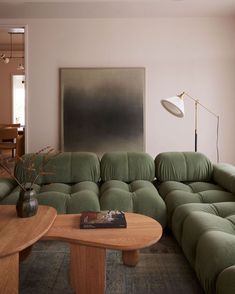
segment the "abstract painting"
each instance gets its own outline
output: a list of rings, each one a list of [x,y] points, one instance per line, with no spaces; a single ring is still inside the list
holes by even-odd
[[[65,151],[86,151],[93,152],[100,154],[111,151],[144,151],[144,105],[145,83],[145,68],[60,68],[60,88],[61,110],[61,149]]]

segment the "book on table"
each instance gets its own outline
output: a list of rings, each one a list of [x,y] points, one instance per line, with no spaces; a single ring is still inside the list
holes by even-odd
[[[124,212],[117,210],[110,210],[108,211],[99,211],[101,212],[86,211],[81,213],[80,222],[80,228],[83,229],[105,228],[126,228],[127,224]]]

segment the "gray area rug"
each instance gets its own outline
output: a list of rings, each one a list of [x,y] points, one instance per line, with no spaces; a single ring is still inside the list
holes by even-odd
[[[106,294],[165,294],[204,294],[197,280],[194,272],[183,255],[179,246],[169,232],[165,232],[161,240],[156,244],[141,251],[140,260],[136,267],[127,267],[122,264],[120,251],[107,250],[106,286]],[[69,284],[69,248],[66,243],[55,241],[40,241],[34,245],[31,253],[20,265],[20,294],[75,294]]]

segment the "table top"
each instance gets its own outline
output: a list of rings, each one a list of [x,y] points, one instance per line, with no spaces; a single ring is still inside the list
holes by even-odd
[[[77,243],[90,246],[104,248],[123,250],[135,250],[147,247],[157,242],[162,237],[162,227],[157,221],[152,218],[143,215],[132,213],[125,213],[127,224],[127,228],[119,228],[85,229],[80,229],[80,215],[78,214],[58,215],[53,225],[47,233],[43,237],[43,239],[63,240],[72,243]]]
[[[43,236],[49,229],[52,225],[56,217],[57,213],[55,209],[51,207],[47,206],[39,206],[38,209],[37,214],[34,216],[26,218],[21,218],[17,217],[15,205],[0,205],[0,258],[20,251],[33,244]]]

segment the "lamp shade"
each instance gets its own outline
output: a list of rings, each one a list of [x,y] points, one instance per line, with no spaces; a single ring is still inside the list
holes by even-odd
[[[180,118],[182,118],[184,115],[184,102],[182,98],[178,96],[174,96],[166,99],[162,99],[161,102],[162,106],[169,112],[174,115]]]

